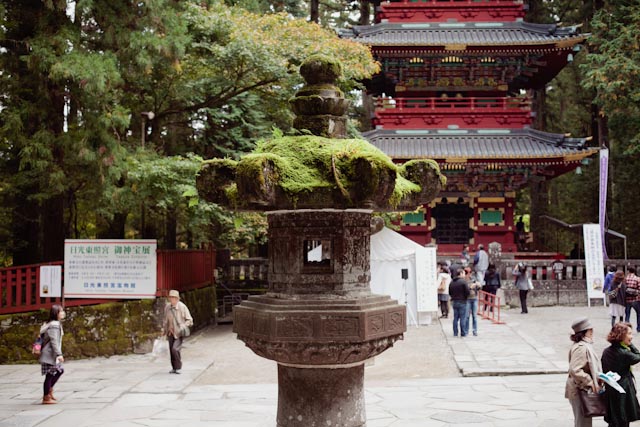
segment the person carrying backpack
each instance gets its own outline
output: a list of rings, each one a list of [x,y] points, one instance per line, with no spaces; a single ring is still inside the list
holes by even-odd
[[[488,267],[488,269],[485,275],[485,283],[482,289],[485,293],[486,292],[495,296],[497,292],[501,285],[500,275],[496,268],[495,264],[491,263]],[[485,304],[484,311],[487,311],[487,306]],[[493,312],[493,306],[489,309]]]

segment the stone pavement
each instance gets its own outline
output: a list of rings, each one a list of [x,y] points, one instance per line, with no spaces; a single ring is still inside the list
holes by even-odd
[[[610,325],[606,310],[601,307],[548,307],[531,309],[527,316],[513,310],[503,312],[506,325],[495,325],[486,320],[480,320],[478,337],[453,337],[450,320],[410,329],[405,338],[366,366],[365,379],[368,427],[422,427],[437,426],[510,427],[519,425],[561,427],[573,425],[570,406],[563,396],[571,320],[581,315],[588,315],[595,325],[596,348],[599,353],[607,344],[604,339]],[[37,365],[0,365],[0,426],[169,426],[274,427],[277,402],[276,365],[255,355],[234,337],[227,325],[198,332],[188,339],[183,352],[185,363],[182,375],[170,375],[167,355],[134,355],[66,362],[66,371],[56,388],[57,405],[40,405],[42,379]],[[594,427],[606,426],[602,419],[595,419]]]

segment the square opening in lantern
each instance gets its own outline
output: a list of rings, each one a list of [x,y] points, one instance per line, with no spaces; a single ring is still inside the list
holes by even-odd
[[[312,240],[304,240],[303,246],[304,250],[304,265],[312,267],[331,266],[332,247],[332,243],[330,239],[314,239]]]

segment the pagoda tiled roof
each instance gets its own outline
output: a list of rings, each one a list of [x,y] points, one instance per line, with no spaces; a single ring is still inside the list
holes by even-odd
[[[598,148],[586,146],[587,138],[572,138],[565,135],[545,132],[527,128],[525,129],[482,129],[410,130],[396,130],[378,129],[364,133],[362,136],[393,159],[432,159],[436,160],[451,159],[478,159],[498,161],[503,160],[525,159],[532,160],[555,159],[578,160],[598,152]]]
[[[341,37],[349,38],[362,43],[374,46],[466,46],[500,46],[509,47],[515,45],[553,45],[559,43],[573,45],[586,40],[586,35],[578,33],[577,27],[560,27],[555,24],[538,24],[521,22],[493,22],[437,23],[382,23],[366,26],[355,26],[349,29],[340,30]]]

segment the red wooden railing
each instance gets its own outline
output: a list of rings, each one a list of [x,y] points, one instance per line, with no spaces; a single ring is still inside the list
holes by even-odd
[[[425,98],[401,98],[381,97],[376,99],[376,108],[385,110],[388,109],[410,109],[414,110],[419,109],[433,111],[450,111],[453,109],[461,109],[487,111],[502,111],[515,110],[520,111],[522,110],[531,111],[531,101],[529,98],[497,97],[490,98],[482,97],[459,97],[439,98],[435,97]]]
[[[170,289],[176,289],[182,292],[206,286],[214,282],[215,252],[212,248],[203,250],[180,250],[176,251],[164,250],[157,251],[157,287],[156,296],[161,297],[167,295]],[[40,267],[50,265],[62,265],[62,283],[64,287],[64,263],[60,261],[50,263],[27,265],[0,269],[0,314],[8,314],[35,311],[41,309],[49,309],[53,303],[62,303],[62,298],[41,297],[39,293]],[[113,301],[113,299],[83,299],[69,298],[64,301],[65,307],[96,304]]]
[[[25,312],[38,310],[42,308],[50,308],[52,304],[61,304],[62,297],[40,297],[39,292],[40,267],[50,265],[63,265],[63,261],[41,264],[27,265],[0,269],[0,314],[7,314]],[[96,304],[109,301],[98,299],[69,299],[65,301],[65,306],[72,306]],[[63,266],[62,283],[64,284],[64,268]]]
[[[500,317],[501,299],[494,294],[489,293],[484,291],[478,291],[478,302],[479,306],[478,309],[480,316],[484,319],[492,320],[491,321],[496,324],[504,324]]]
[[[181,291],[185,291],[202,287],[214,282],[215,258],[215,252],[212,248],[202,250],[157,250],[157,296],[167,296],[170,289],[175,289]]]
[[[521,5],[521,3],[514,0],[392,0],[392,2],[407,3],[413,3],[417,1],[421,3],[428,3],[441,5],[443,3],[449,3],[453,6],[469,5],[476,6],[481,6],[497,4],[503,5],[506,4],[512,4]]]

